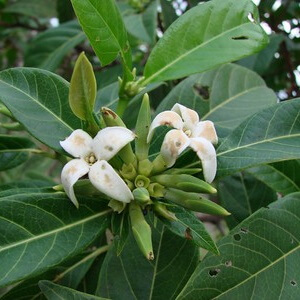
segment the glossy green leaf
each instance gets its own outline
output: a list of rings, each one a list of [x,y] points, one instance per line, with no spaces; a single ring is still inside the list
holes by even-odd
[[[258,24],[258,12],[255,6],[251,1],[245,0],[236,1],[234,0],[213,0],[192,8],[176,20],[168,29],[152,51],[146,64],[144,74],[146,78],[145,84],[156,81],[161,81],[180,78],[195,73],[202,72],[228,62],[236,60],[259,51],[267,44],[268,38],[261,27]],[[250,13],[255,20],[253,23],[247,18]]]
[[[135,37],[152,45],[155,43],[156,32],[157,22],[157,0],[153,0],[149,5],[144,12],[138,14],[124,15],[124,21],[125,25],[128,32]]]
[[[177,295],[183,287],[193,271],[198,261],[198,251],[190,241],[178,237],[169,231],[158,223],[154,229],[152,226],[153,241],[155,260],[148,262],[137,247],[135,241],[131,235],[121,255],[117,258],[114,247],[109,250],[103,263],[98,283],[97,294],[98,295],[116,300],[125,299],[123,300],[140,299],[175,299]],[[174,255],[169,255],[171,250]]]
[[[76,116],[83,120],[90,120],[93,118],[92,114],[95,102],[97,89],[95,76],[93,71],[93,67],[87,58],[84,53],[81,53],[76,62],[73,72],[70,84],[69,95],[69,103],[72,110]]]
[[[233,64],[228,64],[215,69],[201,74],[193,75],[184,80],[173,89],[160,104],[157,109],[156,113],[166,110],[171,109],[175,103],[180,103],[197,111],[202,120],[212,120],[219,130],[222,129],[231,130],[238,126],[241,122],[251,115],[277,102],[277,98],[274,92],[268,88],[262,78],[252,71],[240,66]]]
[[[28,68],[15,68],[0,72],[0,99],[9,109],[17,120],[36,138],[58,152],[63,152],[59,142],[63,140],[72,133],[72,131],[82,127],[81,121],[74,116],[69,106],[68,99],[69,83],[57,75],[46,71]]]
[[[53,283],[50,281],[41,280],[39,283],[40,288],[48,300],[56,300],[60,299],[69,300],[105,300],[105,298],[102,298],[84,293]]]
[[[296,266],[300,264],[300,234],[299,230],[300,222],[300,193],[293,193],[273,203],[268,208],[262,208],[239,225],[226,237],[220,240],[218,244],[221,256],[207,255],[202,261],[177,299],[198,300],[223,299],[297,299],[299,292],[299,270]]]
[[[1,262],[0,279],[0,286],[5,286],[17,281],[32,277],[57,265],[78,253],[87,246],[100,234],[106,229],[107,225],[109,210],[104,202],[99,201],[99,199],[79,199],[81,209],[77,210],[63,193],[30,193],[9,196],[0,198],[0,258]]]
[[[234,227],[247,218],[260,208],[265,207],[277,199],[276,193],[260,181],[259,181],[249,174],[239,173],[237,175],[231,176],[226,177],[218,182],[218,195],[222,206],[226,208],[231,214],[226,219],[227,224],[232,228]]]
[[[255,114],[244,122],[229,135],[221,144],[217,149],[218,167],[218,177],[233,173],[239,170],[256,165],[284,160],[296,159],[300,159],[300,116],[299,112],[300,108],[300,99],[294,99],[296,100],[280,103]]]
[[[166,225],[166,227],[170,230],[177,235],[181,237],[192,241],[199,247],[203,248],[216,254],[219,253],[217,248],[214,242],[205,228],[204,224],[191,212],[180,207],[176,206],[172,207],[171,206],[167,209],[176,215],[178,221],[172,221],[162,218],[161,217],[161,221]]]
[[[300,191],[300,162],[296,160],[292,160],[290,161],[284,161],[271,164],[267,165],[263,165],[248,169],[246,171],[267,185],[275,191],[284,195]]]
[[[3,135],[0,134],[0,171],[8,170],[17,166],[25,162],[29,157],[30,150],[34,150],[34,144],[28,139],[23,137]]]
[[[48,18],[55,17],[56,15],[56,5],[55,1],[51,0],[44,0],[43,2],[39,0],[18,0],[14,1],[10,1],[9,5],[7,5],[3,11],[9,13],[15,13],[29,16],[33,17]]]
[[[263,50],[257,54],[250,56],[239,61],[237,63],[250,69],[262,75],[266,73],[269,69],[271,64],[274,59],[274,55],[279,49],[280,44],[284,40],[284,36],[277,34],[279,35],[274,35],[270,36],[270,42],[268,46]]]
[[[121,53],[121,55],[126,62],[128,67],[131,69],[131,55],[129,46],[127,42],[127,33],[122,18],[114,0],[107,0],[103,1],[93,0],[71,0],[73,7],[81,25],[102,65],[107,65],[116,59],[119,53]]]
[[[49,71],[55,71],[60,65],[63,59],[74,47],[83,42],[86,38],[79,25],[76,21],[71,21],[54,28],[49,29],[39,34],[29,42],[25,54],[25,66],[32,67],[36,67],[48,70]]]

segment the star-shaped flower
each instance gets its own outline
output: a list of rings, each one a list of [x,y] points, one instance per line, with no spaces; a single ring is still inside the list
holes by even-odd
[[[87,133],[80,129],[74,131],[70,136],[60,143],[63,149],[75,158],[68,162],[64,167],[61,174],[61,181],[66,193],[73,203],[78,207],[78,202],[75,195],[73,187],[80,177],[88,173],[89,178],[92,184],[101,192],[116,200],[123,202],[128,203],[133,199],[133,195],[128,187],[119,175],[107,161],[117,154],[123,147],[134,139],[135,135],[128,129],[121,127],[108,127],[99,131],[94,139]]]
[[[158,114],[151,123],[147,140],[148,144],[150,142],[153,136],[155,128],[164,125],[170,126],[177,129],[170,130],[165,137],[161,149],[161,154],[168,168],[169,167],[173,166],[178,156],[188,147],[192,148],[197,154],[202,163],[204,177],[207,182],[212,182],[216,174],[217,162],[215,149],[213,144],[217,144],[218,139],[213,122],[209,121],[200,121],[197,112],[182,105],[177,103],[173,107],[170,111],[165,111]]]

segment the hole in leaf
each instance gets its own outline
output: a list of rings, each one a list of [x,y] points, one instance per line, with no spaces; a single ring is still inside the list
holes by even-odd
[[[225,264],[226,267],[231,267],[232,265],[232,261],[230,260],[228,261],[226,261]]]
[[[215,277],[219,274],[221,270],[219,269],[211,269],[210,271],[209,269],[209,274],[211,277]]]
[[[197,94],[203,98],[204,100],[208,100],[210,96],[210,94],[209,87],[207,86],[203,86],[199,84],[198,85],[197,83],[193,85],[193,88]]]
[[[249,18],[247,19],[253,23],[255,23],[255,20],[252,13],[249,13],[247,17]]]
[[[247,234],[248,233],[248,229],[246,228],[241,227],[243,228],[240,229],[241,233]]]
[[[240,234],[236,234],[233,236],[234,240],[239,241],[241,240],[241,238]]]
[[[232,37],[233,40],[247,40],[250,38],[246,36],[238,36],[236,37]]]
[[[291,280],[290,282],[292,286],[297,286],[297,282],[295,280]]]

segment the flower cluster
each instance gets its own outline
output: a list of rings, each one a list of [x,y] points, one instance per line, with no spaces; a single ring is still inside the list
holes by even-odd
[[[210,200],[203,197],[203,193],[216,193],[215,188],[209,184],[215,178],[217,163],[214,145],[219,141],[212,121],[199,121],[199,116],[195,111],[179,104],[175,104],[171,110],[162,112],[151,121],[149,99],[145,94],[140,110],[135,133],[126,128],[123,122],[114,112],[107,108],[102,108],[102,117],[107,127],[99,131],[94,138],[81,129],[75,130],[70,136],[60,143],[63,149],[75,158],[64,166],[61,176],[62,184],[66,193],[73,203],[78,207],[78,203],[74,190],[75,183],[82,177],[88,174],[88,178],[93,186],[110,200],[108,204],[113,210],[119,213],[128,213],[130,217],[132,230],[138,245],[148,259],[154,259],[151,238],[151,229],[144,217],[144,213],[150,209],[154,211],[158,217],[166,219],[176,223],[177,219],[171,208],[178,205],[190,210],[220,215],[229,215],[226,210]],[[205,182],[196,176],[200,172],[201,168],[187,169],[170,168],[175,165],[177,157],[189,147],[195,151],[201,162]],[[156,128],[165,125],[173,127],[165,136],[161,146],[160,152],[153,161],[149,161],[149,148]],[[135,153],[133,151],[130,143],[135,140]]]

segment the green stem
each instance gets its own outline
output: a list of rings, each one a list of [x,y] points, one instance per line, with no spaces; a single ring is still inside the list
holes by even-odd
[[[129,99],[125,99],[120,97],[119,99],[117,108],[116,113],[121,117],[122,117],[125,111],[125,110],[127,107],[130,100]]]

